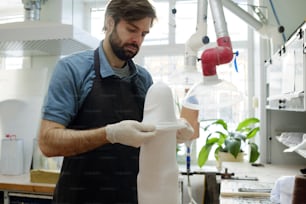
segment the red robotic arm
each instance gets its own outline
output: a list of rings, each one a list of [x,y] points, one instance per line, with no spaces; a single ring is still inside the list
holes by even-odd
[[[216,75],[216,67],[217,65],[229,63],[232,59],[233,57],[233,53],[230,38],[227,36],[223,37],[220,37],[217,41],[217,47],[208,49],[203,52],[201,56],[202,70],[204,76],[209,76]]]
[[[231,42],[227,29],[223,10],[221,0],[210,0],[210,5],[212,14],[214,21],[215,30],[217,38],[217,44],[218,46],[214,48],[210,48],[204,51],[201,56],[202,67],[202,71],[204,76],[212,76],[217,74],[216,71],[216,67],[217,65],[229,63],[232,59],[233,58],[233,54]]]

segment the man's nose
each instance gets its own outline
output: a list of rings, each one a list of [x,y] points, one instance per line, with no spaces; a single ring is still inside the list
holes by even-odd
[[[139,47],[141,45],[144,39],[144,38],[141,33],[139,34],[135,34],[132,39],[132,42],[138,45]]]

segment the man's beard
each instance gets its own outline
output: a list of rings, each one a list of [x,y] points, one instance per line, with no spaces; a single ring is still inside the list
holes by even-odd
[[[118,35],[116,27],[110,35],[109,42],[114,53],[118,58],[125,61],[133,58],[138,52],[139,48],[137,44],[123,44],[121,47],[121,41]],[[125,49],[125,46],[134,46],[137,50],[135,53]]]

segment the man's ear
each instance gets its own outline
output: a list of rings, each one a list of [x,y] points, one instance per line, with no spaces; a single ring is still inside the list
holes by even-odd
[[[114,20],[111,16],[107,16],[106,19],[105,29],[110,31],[111,30],[113,29],[114,25]]]

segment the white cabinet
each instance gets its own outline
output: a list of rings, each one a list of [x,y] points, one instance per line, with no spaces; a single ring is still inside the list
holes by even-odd
[[[306,150],[298,150],[292,153],[286,152],[283,151],[294,144],[293,143],[289,144],[281,140],[279,136],[283,133],[306,133],[306,97],[305,93],[306,87],[306,22],[304,22],[291,36],[287,42],[283,45],[281,49],[277,52],[265,63],[266,79],[266,105],[265,109],[266,113],[266,124],[267,148],[267,161],[272,163],[291,164],[306,164]]]
[[[305,98],[306,82],[306,48],[305,41],[306,23],[304,23],[290,38],[282,47],[278,52],[274,54],[270,60],[265,64],[266,68],[268,89],[267,90],[267,109],[281,110],[298,111],[306,111],[306,102]]]

